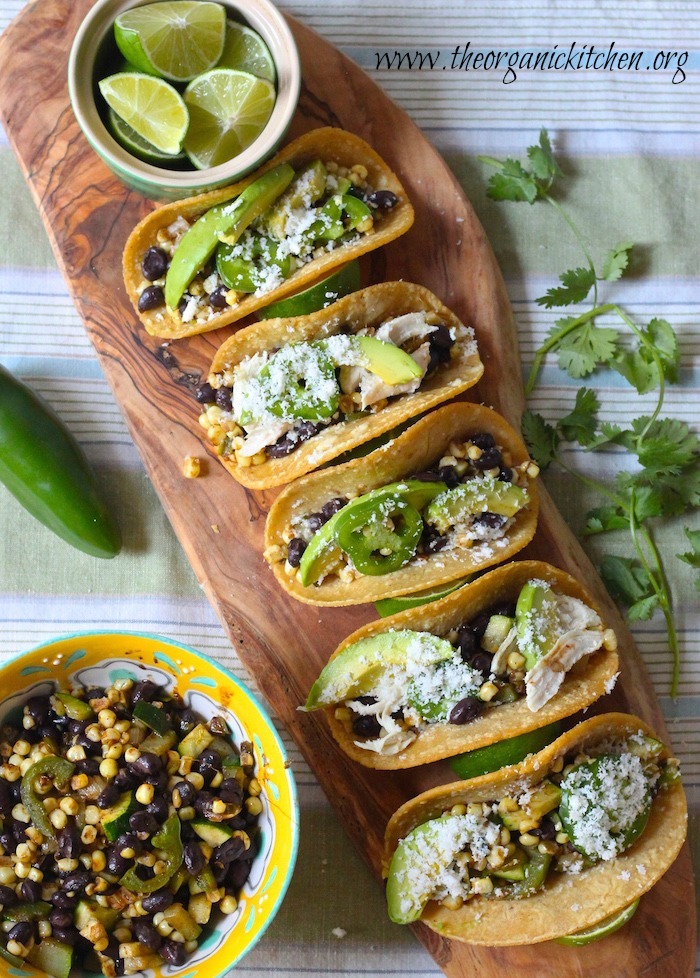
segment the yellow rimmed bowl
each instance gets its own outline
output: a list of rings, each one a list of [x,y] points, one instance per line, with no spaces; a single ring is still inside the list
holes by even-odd
[[[233,183],[258,167],[278,149],[287,132],[298,103],[301,81],[299,56],[292,33],[284,17],[270,0],[217,0],[227,9],[227,17],[254,29],[265,41],[275,64],[277,96],[270,119],[259,137],[238,156],[218,166],[200,170],[170,169],[140,160],[119,144],[109,131],[102,114],[103,104],[97,88],[97,80],[118,69],[119,59],[113,37],[113,25],[117,15],[155,0],[97,0],[79,27],[72,45],[68,65],[68,86],[71,105],[77,121],[92,148],[122,182],[145,196],[157,199],[177,199]]]
[[[172,640],[145,633],[102,631],[73,634],[55,639],[4,663],[0,669],[0,682],[5,696],[0,706],[0,725],[18,720],[24,703],[31,697],[74,685],[107,686],[119,679],[150,680],[180,694],[188,706],[206,721],[219,714],[227,720],[235,744],[248,739],[254,746],[256,776],[262,785],[263,810],[259,818],[261,845],[239,897],[238,909],[231,915],[213,914],[199,946],[180,968],[169,965],[139,973],[150,978],[222,978],[259,940],[278,911],[292,876],[298,848],[299,817],[296,789],[283,744],[267,713],[255,697],[234,675],[201,653]],[[1,962],[0,972],[19,978],[43,974],[27,964],[20,968]],[[74,965],[70,978],[95,978],[94,973]]]

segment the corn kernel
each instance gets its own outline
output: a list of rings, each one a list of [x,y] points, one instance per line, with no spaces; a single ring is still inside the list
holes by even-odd
[[[187,455],[185,458],[183,466],[183,473],[186,478],[191,479],[198,478],[201,472],[201,468],[200,459],[195,456]]]
[[[155,790],[153,785],[145,783],[138,787],[135,793],[135,797],[138,802],[144,805],[148,805],[153,801]]]

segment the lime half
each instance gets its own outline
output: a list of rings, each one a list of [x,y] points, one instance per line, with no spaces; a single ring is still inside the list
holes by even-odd
[[[187,107],[178,92],[169,84],[161,79],[135,72],[124,72],[107,77],[99,82],[99,90],[112,110],[143,139],[163,153],[174,155],[181,150],[189,119]]]
[[[176,82],[186,82],[211,68],[218,62],[223,50],[226,26],[225,8],[221,5],[203,0],[164,0],[135,8],[119,15],[114,22],[115,39],[121,53],[135,68]]]
[[[538,729],[492,744],[474,750],[454,757],[450,761],[450,767],[464,781],[522,761],[525,757],[542,749],[558,737],[561,732],[561,726],[557,721]]]
[[[258,310],[258,319],[267,319],[307,315],[324,308],[360,287],[360,265],[355,259],[303,291]]]
[[[268,121],[274,107],[276,95],[274,86],[268,81],[248,73],[226,68],[216,68],[201,75],[189,84],[184,95],[190,117],[190,124],[184,144],[185,151],[196,168],[203,169],[221,164],[240,154],[260,135]]]
[[[140,159],[157,164],[165,164],[185,160],[187,155],[182,151],[175,154],[170,154],[162,152],[142,137],[118,115],[114,110],[110,107],[108,121],[110,130],[119,143],[129,152]]]
[[[634,916],[640,901],[636,901],[617,913],[605,918],[593,927],[556,939],[556,943],[571,946],[583,946],[605,938],[625,925]]]
[[[268,48],[261,36],[250,28],[232,21],[228,21],[226,31],[223,52],[216,67],[224,67],[247,72],[274,83],[276,79],[276,73],[274,61]]]

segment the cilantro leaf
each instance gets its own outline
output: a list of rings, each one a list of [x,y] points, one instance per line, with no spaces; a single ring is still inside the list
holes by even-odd
[[[618,333],[613,329],[596,327],[590,321],[585,323],[578,329],[572,331],[561,339],[558,348],[558,365],[574,378],[579,378],[589,375],[600,365],[609,363],[616,354]]]
[[[604,260],[602,271],[602,278],[606,281],[614,281],[619,280],[627,268],[629,260],[629,254],[633,247],[633,243],[629,242],[625,242],[617,245],[609,251]]]
[[[562,286],[549,289],[545,295],[536,299],[537,304],[546,308],[571,305],[582,302],[587,296],[596,281],[595,273],[593,269],[585,267],[571,268],[559,276]]]
[[[531,168],[531,172],[543,189],[548,190],[556,177],[562,175],[561,171],[553,155],[551,145],[547,131],[543,128],[540,132],[539,144],[530,146],[527,151]]]
[[[559,437],[555,428],[546,422],[540,414],[530,411],[525,411],[521,423],[521,430],[531,456],[539,466],[541,470],[545,470],[556,458],[559,442]]]
[[[509,201],[534,203],[539,195],[539,189],[535,180],[519,161],[508,158],[502,165],[501,169],[490,178],[487,189],[487,195],[492,199],[498,201]]]
[[[662,372],[663,378],[671,383],[678,381],[679,354],[677,340],[674,330],[666,320],[652,319],[647,328],[640,330],[640,341],[637,346],[620,352],[612,365],[639,393],[646,393],[660,386]],[[661,367],[661,372],[657,361],[657,356]]]
[[[700,457],[700,441],[695,433],[691,431],[688,425],[680,420],[667,418],[655,420],[642,439],[633,449],[648,477],[652,478],[658,474],[679,474],[681,470]],[[634,434],[639,438],[647,424],[648,418],[643,417],[633,420],[632,427]]]
[[[659,599],[653,588],[652,583],[647,573],[638,560],[613,555],[605,555],[600,568],[601,576],[611,596],[619,603],[627,607],[629,620],[648,620],[659,605]]]
[[[584,447],[590,444],[595,437],[597,426],[597,411],[599,407],[599,399],[593,390],[581,387],[577,392],[574,408],[569,414],[560,419],[557,428],[566,441],[575,441]]]
[[[629,520],[625,515],[621,513],[618,507],[612,505],[595,508],[589,511],[584,529],[584,535],[593,535],[605,532],[629,528]]]
[[[696,569],[700,570],[700,530],[691,530],[687,527],[683,529],[691,545],[691,550],[675,555],[680,559]],[[700,591],[700,575],[695,579],[695,588]]]

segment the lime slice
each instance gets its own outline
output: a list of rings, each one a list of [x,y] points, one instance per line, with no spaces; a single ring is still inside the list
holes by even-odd
[[[224,67],[247,72],[274,83],[276,79],[276,69],[271,53],[260,35],[248,27],[229,20],[227,24],[223,52],[216,67]]]
[[[293,317],[309,314],[324,308],[360,287],[360,268],[358,260],[354,260],[302,291],[258,310],[258,319]]]
[[[124,72],[107,77],[99,82],[99,89],[111,109],[140,136],[161,152],[173,155],[180,151],[189,121],[188,110],[181,96],[171,85],[161,79],[135,72]]]
[[[552,742],[561,733],[561,726],[557,721],[546,726],[497,743],[491,744],[452,758],[449,763],[451,768],[461,779],[465,780],[498,770],[503,767],[520,762],[529,754],[537,752]]]
[[[110,107],[108,121],[110,130],[119,143],[133,155],[144,161],[156,164],[166,164],[180,161],[186,159],[185,153],[181,152],[174,154],[163,153],[142,137],[118,115],[114,110]]]
[[[471,574],[447,585],[442,585],[412,594],[392,598],[382,599],[375,603],[375,608],[381,617],[386,617],[408,609],[420,606],[437,600],[453,592],[467,583],[473,578]]]
[[[274,107],[276,95],[274,86],[268,81],[247,73],[225,68],[216,68],[201,75],[189,84],[184,95],[190,115],[190,125],[185,139],[184,148],[195,167],[201,169],[216,166],[237,156],[255,140],[265,128]]]
[[[626,924],[634,915],[640,902],[637,900],[617,913],[605,918],[597,924],[584,930],[556,939],[556,943],[571,946],[581,946],[592,943],[610,935]]]
[[[130,64],[142,71],[178,82],[186,82],[213,67],[218,61],[223,50],[226,25],[225,9],[220,4],[195,0],[165,0],[135,8],[119,15],[114,22],[115,39],[120,51]]]

